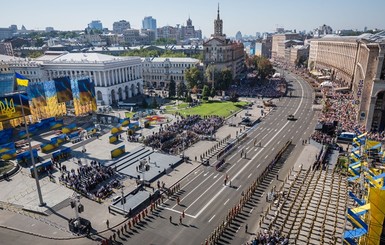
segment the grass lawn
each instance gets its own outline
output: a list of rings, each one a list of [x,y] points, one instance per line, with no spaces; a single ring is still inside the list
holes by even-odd
[[[173,110],[166,107],[166,113],[173,113],[177,111],[181,113],[183,115],[199,115],[204,116],[211,115],[215,115],[227,117],[228,116],[234,112],[240,111],[247,103],[248,102],[241,102],[219,101],[210,101],[208,102],[203,103],[199,106],[198,106],[191,108],[187,108],[184,104],[186,103],[180,105],[178,110]]]
[[[125,112],[125,118],[132,118],[135,113],[136,112]]]

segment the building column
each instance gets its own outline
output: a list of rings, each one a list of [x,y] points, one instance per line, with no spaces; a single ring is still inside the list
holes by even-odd
[[[103,76],[104,80],[103,83],[104,87],[107,87],[107,78],[106,71],[103,71]]]

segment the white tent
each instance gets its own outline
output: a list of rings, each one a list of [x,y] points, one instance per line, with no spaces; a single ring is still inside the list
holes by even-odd
[[[325,81],[321,83],[320,86],[323,87],[333,87],[333,85],[331,81]]]

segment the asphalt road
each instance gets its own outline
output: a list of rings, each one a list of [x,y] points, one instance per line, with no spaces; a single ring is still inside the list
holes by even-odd
[[[128,244],[201,244],[224,219],[229,209],[239,201],[242,191],[247,189],[271,161],[288,140],[292,140],[295,147],[291,155],[291,160],[286,162],[283,167],[274,172],[274,176],[278,173],[283,178],[288,170],[294,165],[296,157],[302,150],[302,139],[308,139],[314,128],[315,122],[314,112],[312,108],[312,89],[304,80],[292,78],[290,74],[286,74],[289,85],[288,89],[292,92],[292,96],[283,98],[277,102],[277,107],[260,123],[249,131],[248,135],[226,159],[226,167],[219,173],[215,168],[202,166],[197,169],[180,182],[181,190],[178,194],[180,201],[180,205],[176,205],[176,196],[166,201],[157,217],[151,216],[146,223],[118,241]],[[274,178],[270,178],[268,182],[261,185],[258,190],[258,196],[253,203],[246,208],[244,214],[237,221],[234,229],[226,233],[226,237],[221,240],[220,244],[241,244],[250,240],[265,205],[265,195],[273,186],[280,183]],[[47,244],[68,244],[69,241],[53,241],[49,240],[43,241],[38,238],[0,228],[1,244],[27,244],[27,242]],[[98,244],[90,240],[80,240],[70,241],[71,244]],[[233,187],[224,186],[224,177],[227,173]],[[181,226],[178,221],[183,209],[186,215]],[[296,115],[297,121],[288,121],[286,117],[290,114]],[[251,233],[245,233],[244,227],[247,223]],[[254,146],[254,140],[261,143],[261,147]],[[246,154],[246,158],[240,158],[242,149]],[[173,223],[168,220],[171,215]]]
[[[314,112],[312,108],[312,88],[304,81],[289,74],[285,74],[289,83],[288,89],[292,92],[292,96],[281,98],[274,109],[264,120],[249,131],[247,136],[230,155],[226,157],[226,167],[220,172],[211,167],[202,166],[181,181],[181,191],[165,202],[157,218],[153,219],[136,234],[132,235],[125,244],[202,244],[211,233],[224,219],[229,209],[239,201],[242,191],[246,190],[272,160],[283,147],[287,141],[291,140],[296,147],[292,154],[298,155],[301,149],[302,141],[309,138],[314,129],[315,121]],[[267,192],[276,182],[274,177],[266,186],[262,186],[261,198],[252,205],[239,221],[237,228],[227,234],[225,239],[221,240],[221,244],[242,244],[249,240],[254,234],[245,232],[244,227],[246,222],[250,228],[256,225],[263,208],[266,194],[263,189]],[[280,176],[285,176],[285,172],[293,166],[295,160],[284,164],[279,173]],[[224,179],[227,174],[233,186],[224,185]],[[183,209],[186,215],[181,225],[179,223],[179,218]],[[293,114],[297,120],[293,121],[286,120],[289,114]],[[261,143],[261,147],[254,146],[254,140]],[[246,158],[241,158],[241,151],[246,152]],[[180,204],[176,203],[176,196],[179,196]],[[172,223],[168,220],[171,215]]]

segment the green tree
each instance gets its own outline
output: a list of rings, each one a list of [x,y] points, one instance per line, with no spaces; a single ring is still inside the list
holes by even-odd
[[[153,97],[153,98],[152,102],[151,107],[155,109],[158,107],[158,103],[156,97]]]
[[[176,84],[174,80],[172,79],[171,78],[169,85],[169,97],[175,97],[176,93]]]
[[[203,52],[195,54],[193,54],[189,57],[193,58],[198,59],[202,62],[204,58]]]
[[[187,89],[185,84],[183,83],[185,82],[179,82],[177,86],[177,96],[180,97],[184,97],[186,92],[187,92]]]
[[[27,57],[32,58],[36,58],[42,56],[44,54],[43,51],[33,51],[29,53],[28,53]]]
[[[214,98],[216,94],[216,88],[213,86],[211,86],[210,95],[210,97]]]
[[[144,108],[148,108],[148,104],[146,99],[144,98],[143,97],[142,106]]]
[[[209,89],[208,85],[204,85],[203,87],[202,94],[202,99],[204,100],[208,100],[208,98],[210,94],[210,87]]]
[[[189,103],[193,101],[193,100],[190,93],[188,93],[188,96],[186,96],[185,102]]]
[[[182,52],[176,52],[169,50],[167,50],[163,53],[162,53],[160,57],[165,57],[165,58],[169,57],[173,57],[176,58],[174,57],[184,58],[188,56]]]
[[[155,41],[155,45],[165,45],[172,44],[170,45],[174,44],[173,45],[177,44],[176,40],[175,39],[167,38],[159,38]]]
[[[213,72],[215,72],[215,66],[213,64],[209,64],[206,68],[205,71],[204,76],[207,82],[211,82],[213,79]],[[216,77],[215,76],[214,74],[214,81]]]
[[[220,73],[218,82],[217,89],[223,90],[227,90],[230,86],[233,79],[232,78],[232,74],[231,70],[227,69],[223,69]]]
[[[44,40],[41,38],[37,38],[35,42],[35,47],[42,47],[44,44]]]
[[[191,67],[185,71],[185,80],[186,78],[188,88],[191,89],[198,85],[198,80],[199,82],[202,78],[202,75],[200,71],[197,67]]]

